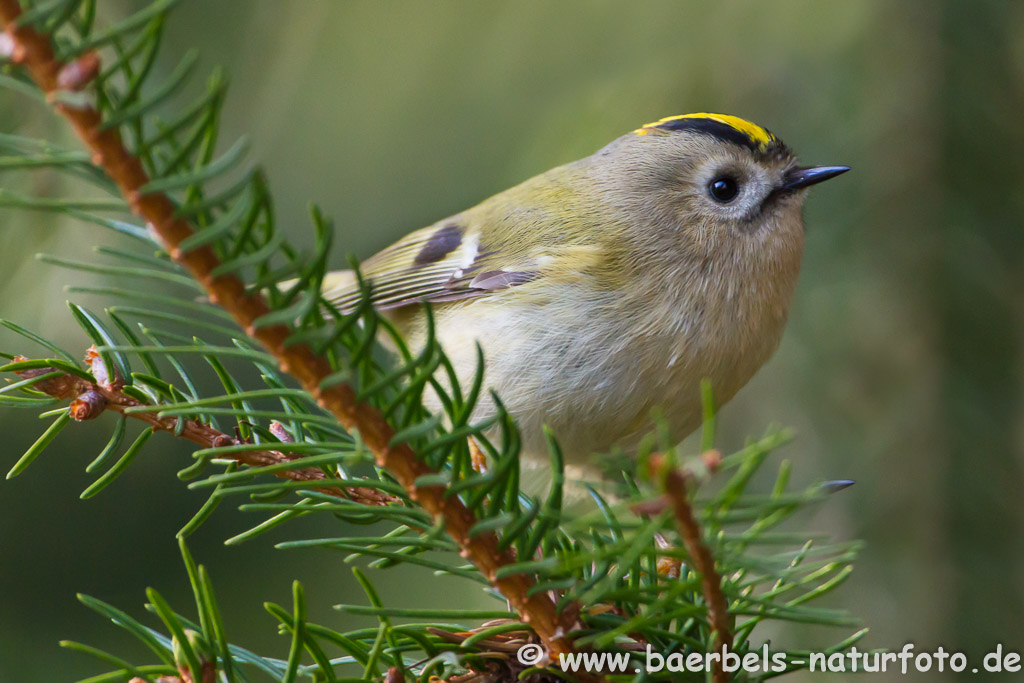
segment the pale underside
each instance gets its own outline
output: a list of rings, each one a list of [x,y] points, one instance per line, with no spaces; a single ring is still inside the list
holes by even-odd
[[[477,369],[476,343],[480,342],[486,361],[485,386],[496,391],[519,424],[526,458],[548,460],[542,425],[552,428],[570,463],[586,466],[590,455],[617,446],[627,450],[652,429],[655,414],[666,420],[674,436],[681,438],[699,426],[702,412],[699,384],[704,377],[712,381],[717,401],[726,402],[744,385],[776,347],[784,322],[784,311],[762,324],[755,320],[753,334],[728,334],[732,321],[708,314],[698,320],[687,311],[716,309],[705,301],[675,299],[658,302],[624,302],[618,293],[601,292],[582,282],[551,282],[541,278],[512,286],[434,303],[436,334],[464,387],[470,383]],[[426,322],[420,305],[389,306],[385,314],[397,324],[413,350],[423,344]],[[493,414],[495,404],[485,395],[474,417],[481,420]],[[440,410],[440,404],[434,399],[431,409]],[[665,324],[669,318],[680,319],[676,324]]]

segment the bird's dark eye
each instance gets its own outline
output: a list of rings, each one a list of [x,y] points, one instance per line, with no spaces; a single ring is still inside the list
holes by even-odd
[[[722,203],[727,203],[734,199],[738,193],[739,189],[739,185],[737,181],[730,176],[720,176],[711,181],[708,186],[708,191],[715,200]]]

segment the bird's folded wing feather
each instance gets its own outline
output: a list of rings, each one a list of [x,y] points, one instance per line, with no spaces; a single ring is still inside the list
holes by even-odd
[[[537,277],[536,271],[522,254],[508,254],[507,249],[487,251],[481,240],[479,231],[465,226],[456,219],[413,232],[361,264],[361,273],[369,285],[371,303],[379,310],[396,308],[425,301],[434,302],[454,301],[485,295],[531,281]],[[357,306],[363,296],[352,272],[343,272],[329,275],[324,284],[324,296],[342,311],[350,311]]]

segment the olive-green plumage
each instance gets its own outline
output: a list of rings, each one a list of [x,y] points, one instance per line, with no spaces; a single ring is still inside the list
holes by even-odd
[[[486,358],[485,380],[519,421],[527,457],[547,457],[540,426],[550,425],[571,462],[584,466],[589,455],[617,445],[627,448],[651,426],[652,411],[659,411],[680,439],[700,424],[700,382],[709,378],[719,404],[731,399],[778,346],[798,275],[803,243],[801,211],[806,187],[846,170],[842,167],[798,168],[790,151],[767,130],[732,116],[700,114],[664,119],[627,134],[587,158],[548,171],[456,215],[409,235],[362,263],[362,273],[371,282],[373,304],[390,315],[413,346],[422,343],[425,325],[420,301],[433,301],[438,338],[464,383],[474,376],[478,341]],[[361,296],[350,271],[329,275],[324,293],[342,309],[352,308]],[[494,405],[485,400],[476,417],[486,417]]]

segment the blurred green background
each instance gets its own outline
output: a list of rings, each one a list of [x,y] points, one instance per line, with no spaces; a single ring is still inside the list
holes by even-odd
[[[848,477],[859,482],[805,519],[809,527],[868,542],[853,576],[830,601],[849,608],[870,626],[869,647],[963,650],[976,662],[997,643],[1024,653],[1024,550],[1022,368],[1024,329],[1024,163],[1024,3],[940,0],[853,2],[466,2],[185,0],[170,22],[161,69],[167,70],[191,46],[201,49],[204,68],[224,64],[232,80],[221,140],[247,134],[270,177],[280,219],[297,242],[308,243],[307,203],[317,201],[338,225],[336,264],[349,252],[365,257],[406,232],[449,215],[540,171],[583,156],[648,120],[689,111],[721,111],[753,119],[777,133],[809,163],[848,164],[855,171],[814,191],[807,207],[807,250],[791,321],[779,353],[721,415],[721,446],[731,450],[772,422],[795,426],[799,438],[781,454],[794,460],[796,483]],[[184,611],[190,599],[173,535],[202,502],[172,474],[187,462],[188,448],[165,435],[115,486],[88,502],[77,498],[90,479],[81,471],[106,438],[105,425],[73,426],[24,476],[0,486],[0,681],[63,681],[100,671],[95,661],[56,646],[63,637],[132,654],[133,643],[74,600],[80,590],[140,615],[146,586],[154,586]],[[314,620],[338,624],[345,618],[329,605],[365,601],[339,554],[269,549],[275,540],[338,532],[324,519],[231,548],[221,542],[258,520],[224,505],[191,543],[197,558],[211,567],[233,641],[285,657],[288,645],[261,606],[266,599],[288,603],[292,578],[305,582]],[[118,240],[92,226],[9,211],[0,214],[0,313],[73,348],[87,344],[65,308],[62,286],[79,277],[33,261],[34,251],[89,258],[91,246]],[[419,573],[375,572],[380,591],[411,606],[480,601],[461,584]],[[0,98],[2,129],[67,141],[67,131],[45,109],[5,92]],[[8,469],[43,428],[28,413],[4,410],[0,471]],[[64,190],[56,178],[42,173],[25,180],[2,176],[1,183],[59,196]],[[840,639],[843,632],[779,633],[777,638],[809,647]],[[99,11],[109,22],[141,3],[104,0]],[[19,351],[13,337],[2,337],[4,350]],[[917,680],[954,680],[932,671]],[[97,309],[111,301],[78,297]]]

